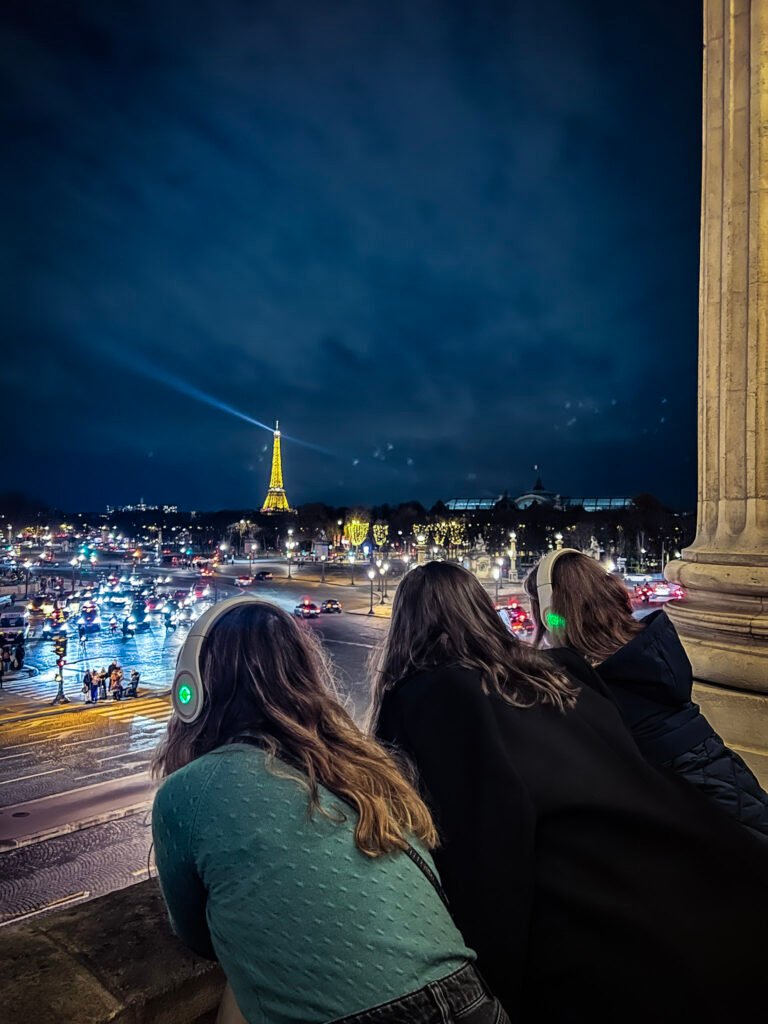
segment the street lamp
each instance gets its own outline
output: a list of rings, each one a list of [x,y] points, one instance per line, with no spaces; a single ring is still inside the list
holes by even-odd
[[[373,607],[373,590],[374,580],[376,577],[376,570],[372,568],[368,570],[368,575],[370,582],[370,605],[368,615],[373,617],[375,614]]]
[[[290,580],[292,577],[291,573],[292,559],[293,550],[296,546],[296,542],[289,540],[286,544],[287,555],[288,563],[288,579]],[[289,534],[292,534],[292,530],[289,530]]]
[[[354,573],[355,563],[356,559],[354,551],[351,551],[348,556],[349,563],[351,571],[351,585],[355,585]]]
[[[510,560],[510,582],[513,578],[517,581],[517,569],[516,565],[517,551],[517,536],[515,531],[510,531],[509,536],[510,542],[508,552]]]
[[[411,560],[411,556],[407,554],[402,556],[402,560],[405,566],[405,573],[407,573],[409,569],[409,564]]]
[[[562,533],[558,532],[555,535],[555,546],[556,550],[561,550],[563,546],[563,537]]]
[[[25,601],[28,597],[29,583],[30,570],[32,565],[31,561],[27,560],[23,564],[26,571],[25,580]]]
[[[498,604],[499,595],[500,569],[496,565],[492,571],[492,575],[495,582],[495,599]]]
[[[321,567],[321,582],[325,584],[325,568],[326,560],[327,556],[323,555],[320,557]]]
[[[379,565],[379,572],[381,576],[381,596],[379,604],[382,605],[386,603],[386,577],[389,567],[388,563],[385,562]]]

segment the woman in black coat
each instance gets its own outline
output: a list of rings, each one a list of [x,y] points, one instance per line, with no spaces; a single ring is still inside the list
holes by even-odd
[[[604,571],[599,562],[577,551],[564,549],[548,554],[526,579],[525,587],[530,598],[536,630],[535,642],[554,644],[553,657],[561,646],[580,655],[586,664],[570,659],[571,666],[581,677],[595,671],[615,701],[642,754],[651,764],[670,768],[714,801],[719,807],[768,842],[768,797],[743,759],[723,742],[692,698],[693,676],[691,664],[670,618],[661,609],[638,621],[634,619],[629,594],[622,581]],[[543,585],[549,607],[550,626],[544,624],[539,597]]]
[[[768,864],[761,844],[673,776],[659,772],[644,760],[612,701],[597,689],[578,684],[561,666],[515,640],[505,629],[484,589],[471,574],[452,564],[432,562],[416,568],[403,579],[394,599],[391,629],[377,665],[371,720],[378,738],[400,749],[412,763],[442,839],[434,855],[458,926],[478,955],[478,965],[513,1020],[544,1022],[676,1022],[701,1016],[734,1019],[765,992],[762,979],[768,947],[765,924],[768,907]]]

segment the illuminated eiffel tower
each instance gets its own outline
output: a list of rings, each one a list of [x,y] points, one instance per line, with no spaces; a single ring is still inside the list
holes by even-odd
[[[272,466],[269,487],[262,509],[262,513],[278,513],[291,512],[283,484],[279,422],[276,420],[273,443]]]

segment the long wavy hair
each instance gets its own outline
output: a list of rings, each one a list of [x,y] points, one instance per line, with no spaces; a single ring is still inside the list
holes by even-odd
[[[473,574],[455,564],[435,561],[414,568],[401,581],[394,598],[389,633],[381,648],[374,653],[371,664],[372,683],[371,702],[367,718],[367,727],[374,730],[385,693],[402,679],[417,672],[450,665],[476,669],[480,674],[484,691],[498,696],[516,707],[527,708],[539,703],[548,704],[563,712],[574,704],[579,690],[549,658],[514,637],[502,622],[489,595]]]
[[[375,740],[361,732],[338,699],[333,674],[318,640],[311,631],[300,627],[291,616],[270,603],[255,601],[231,610],[215,623],[202,647],[201,661],[204,701],[201,717],[192,724],[184,724],[176,715],[171,718],[166,736],[155,755],[152,766],[155,776],[165,777],[197,758],[248,733],[267,752],[268,766],[278,774],[296,775],[285,764],[299,770],[298,779],[307,787],[310,812],[325,813],[318,796],[321,784],[357,810],[356,846],[371,858],[406,847],[408,834],[417,837],[430,847],[437,845],[437,834],[428,810],[394,759]]]
[[[568,553],[560,556],[552,566],[552,611],[557,614],[558,627],[549,629],[553,645],[569,647],[579,653],[593,666],[600,664],[642,631],[644,625],[633,618],[630,595],[622,581],[609,573],[593,558],[578,552]],[[544,643],[547,629],[542,620],[537,588],[538,565],[526,577],[524,587],[530,599],[535,626],[534,643],[538,647]]]

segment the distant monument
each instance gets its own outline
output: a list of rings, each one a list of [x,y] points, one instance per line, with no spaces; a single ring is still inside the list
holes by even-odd
[[[279,421],[276,421],[273,438],[272,466],[268,491],[261,510],[262,513],[283,513],[292,511],[287,498],[283,483]]]

